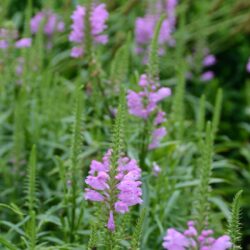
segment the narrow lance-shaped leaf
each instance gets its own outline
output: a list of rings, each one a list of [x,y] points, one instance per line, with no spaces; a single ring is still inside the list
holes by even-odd
[[[201,146],[201,160],[198,162],[201,164],[200,169],[200,181],[199,185],[197,189],[197,194],[195,202],[195,208],[194,210],[198,228],[199,232],[200,232],[205,228],[209,218],[208,219],[209,204],[208,200],[210,195],[211,188],[209,184],[210,184],[210,179],[212,172],[212,167],[213,145],[213,138],[211,128],[211,124],[212,123],[208,122],[206,127],[206,131],[205,140],[202,141]]]
[[[223,96],[223,92],[222,89],[220,89],[217,91],[216,98],[214,112],[213,116],[212,125],[213,136],[215,136],[218,129],[219,122],[220,120],[222,105]]]
[[[240,245],[241,237],[241,233],[240,214],[240,199],[243,191],[241,190],[235,195],[232,206],[231,217],[229,221],[228,230],[229,235],[231,239],[232,245],[233,243],[232,250],[238,250],[242,249]]]
[[[204,129],[205,124],[205,120],[206,108],[205,110],[206,99],[205,95],[202,95],[199,102],[199,108],[197,118],[197,129],[200,134]]]
[[[32,148],[29,161],[28,168],[28,185],[27,196],[27,200],[29,211],[30,212],[34,210],[36,206],[36,163],[36,147],[35,144]]]
[[[0,244],[4,246],[6,250],[8,249],[9,250],[17,250],[19,249],[4,237],[0,236]]]

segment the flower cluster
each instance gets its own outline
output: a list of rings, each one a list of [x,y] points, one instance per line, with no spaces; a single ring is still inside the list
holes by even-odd
[[[141,198],[142,193],[141,188],[141,180],[140,182],[141,174],[141,170],[138,165],[136,161],[127,157],[123,157],[119,159],[115,178],[117,191],[116,196],[115,203],[111,204],[113,199],[110,195],[110,179],[110,159],[112,152],[110,149],[104,156],[101,162],[94,160],[91,163],[89,174],[84,182],[91,188],[85,188],[85,199],[93,201],[101,202],[105,203],[108,207],[110,214],[108,225],[108,228],[113,232],[115,225],[114,227],[113,211],[116,211],[118,213],[123,214],[129,211],[129,207],[143,202]]]
[[[196,228],[195,227],[195,223],[192,221],[187,222],[188,228],[184,233],[181,233],[176,230],[172,228],[168,229],[165,238],[164,236],[163,248],[169,250],[185,250],[189,249],[210,250],[226,250],[231,248],[232,244],[230,241],[230,237],[226,235],[224,235],[216,239],[212,237],[213,233],[213,230],[203,230],[199,236]]]
[[[159,36],[159,46],[160,44],[159,54],[161,55],[165,53],[163,46],[165,44],[174,45],[175,43],[174,39],[172,38],[172,34],[175,28],[176,19],[175,14],[175,9],[177,4],[177,0],[167,0],[165,3],[158,1],[155,6],[151,7],[147,14],[143,17],[137,18],[135,25],[135,34],[137,46],[135,51],[139,54],[144,54],[147,50],[150,42],[153,36],[157,21],[158,21],[161,14],[166,12],[167,18],[163,21]],[[153,13],[152,9],[155,9],[155,13]],[[165,10],[163,13],[161,10]]]
[[[140,78],[139,85],[143,90],[138,93],[129,89],[127,96],[127,101],[129,112],[130,114],[144,119],[144,120],[148,119],[150,115],[156,111],[156,115],[154,120],[154,124],[153,124],[155,128],[152,134],[152,140],[149,146],[149,150],[158,147],[160,140],[165,136],[167,132],[165,127],[160,127],[161,124],[165,122],[165,112],[161,111],[157,104],[161,101],[167,97],[171,95],[171,89],[164,87],[159,87],[159,84],[149,80],[147,75],[143,74]]]
[[[85,26],[85,22],[86,8],[83,6],[78,5],[73,13],[71,17],[73,23],[71,26],[72,30],[69,36],[69,40],[79,45],[74,47],[73,47],[71,52],[71,56],[76,58],[81,56],[84,54],[84,50],[83,45],[85,34],[84,35]],[[106,5],[104,4],[98,4],[100,5],[93,6],[92,9],[90,16],[91,34],[95,43],[106,44],[108,40],[108,36],[103,34],[102,34],[107,27],[106,22],[109,16],[109,15],[106,9]]]
[[[44,34],[48,37],[50,37],[56,32],[63,32],[64,30],[64,22],[59,19],[58,15],[49,10],[45,11],[41,11],[39,12],[31,19],[30,24],[31,32],[34,34],[36,34],[39,30],[41,27],[41,25],[44,25],[43,30]]]

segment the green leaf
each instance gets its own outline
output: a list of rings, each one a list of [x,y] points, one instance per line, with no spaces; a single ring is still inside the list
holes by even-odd
[[[20,209],[21,208],[17,207],[14,203],[12,203],[9,205],[2,203],[0,203],[0,207],[7,208],[9,209],[18,215],[23,216],[24,215]]]
[[[5,247],[10,250],[18,250],[18,248],[14,245],[5,239],[4,237],[0,236],[0,243]]]

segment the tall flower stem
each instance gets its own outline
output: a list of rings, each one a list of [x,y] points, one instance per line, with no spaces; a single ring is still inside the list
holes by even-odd
[[[77,205],[77,199],[79,196],[80,191],[79,186],[79,176],[81,176],[80,163],[78,158],[81,151],[82,137],[81,135],[82,131],[82,123],[83,103],[83,99],[80,87],[78,86],[76,90],[76,99],[75,116],[73,128],[71,147],[71,155],[70,159],[71,163],[70,170],[71,186],[69,190],[69,197],[70,207],[68,211],[68,216],[69,226],[70,230],[69,237],[70,242],[73,242],[75,238],[75,233],[77,229],[77,219],[76,215]]]
[[[140,164],[141,168],[145,168],[145,160],[147,156],[148,151],[149,139],[148,141],[149,129],[149,124],[148,120],[144,120],[143,126],[143,130],[141,136],[141,148],[139,158],[139,166]]]
[[[91,79],[93,78],[96,86],[95,87],[99,90],[99,94],[103,97],[104,103],[104,108],[109,116],[113,117],[112,116],[104,89],[102,85],[102,80],[103,78],[101,77],[102,73],[102,68],[95,53],[94,54],[93,45],[93,40],[91,32],[91,21],[90,21],[93,2],[92,0],[88,0],[87,2],[86,9],[85,24],[86,22],[85,35],[85,41],[86,54],[88,62],[89,75]]]

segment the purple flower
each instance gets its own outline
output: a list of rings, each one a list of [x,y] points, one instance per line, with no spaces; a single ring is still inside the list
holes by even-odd
[[[216,63],[216,59],[214,55],[210,54],[211,55],[207,55],[203,60],[203,66],[207,67],[210,66],[214,65]]]
[[[164,249],[173,250],[186,250],[186,248],[190,246],[189,241],[185,236],[174,229],[173,228],[169,228],[171,229],[168,229],[165,238],[164,236],[164,240],[163,245]]]
[[[81,47],[73,47],[71,50],[71,57],[76,58],[78,58],[82,56],[83,54],[83,48]]]
[[[79,44],[81,47],[78,46],[76,51],[76,47],[72,49],[71,56],[74,57],[79,57],[84,54],[84,50],[83,45],[85,36],[84,31],[85,33],[85,22],[86,8],[83,6],[78,5],[72,15],[71,18],[73,22],[71,26],[71,32],[69,36],[69,41]],[[97,44],[103,44],[107,43],[108,39],[107,35],[102,34],[107,27],[106,22],[109,16],[108,12],[107,12],[105,4],[100,4],[96,6],[93,6],[91,13],[90,19],[91,27],[91,33],[93,37],[94,42]]]
[[[159,125],[165,122],[166,120],[165,115],[167,114],[165,112],[161,111],[160,110],[157,114],[157,115],[154,121],[154,125]]]
[[[33,33],[37,33],[39,30],[41,23],[44,18],[44,14],[43,12],[39,12],[31,19],[30,24],[31,32]]]
[[[109,220],[108,221],[107,228],[111,231],[113,232],[115,229],[115,224],[113,215],[113,211],[110,211]]]
[[[246,66],[246,69],[249,74],[250,72],[250,59],[249,57],[248,62]]]
[[[59,21],[61,22],[58,22],[57,27],[57,31],[59,32],[63,32],[65,29],[65,25],[63,21]]]
[[[0,49],[7,49],[9,45],[7,41],[5,40],[0,40]]]
[[[119,211],[119,213],[123,214],[129,211],[129,208],[127,204],[121,201],[119,201],[115,203],[115,210],[118,211]]]
[[[152,139],[151,143],[150,143],[148,148],[151,150],[157,148],[159,145],[161,140],[167,133],[166,129],[165,127],[161,127],[159,128],[158,128],[154,130],[152,135]]]
[[[19,40],[15,43],[16,48],[27,48],[31,46],[32,40],[31,38],[23,38]]]
[[[212,80],[214,77],[214,72],[212,71],[208,71],[204,72],[201,76],[201,81],[206,82]]]
[[[152,16],[145,16],[147,17],[142,18],[144,17],[137,18],[135,25],[135,34],[136,42],[139,46],[140,45],[148,44],[151,40],[152,39],[155,25],[155,18]]]
[[[23,71],[24,62],[24,58],[21,57],[17,59],[17,65],[15,69],[17,75],[20,76],[22,75]]]
[[[220,237],[216,240],[215,241],[210,248],[210,250],[225,250],[231,248],[232,244],[230,241],[230,237],[226,235]]]
[[[129,90],[127,96],[127,100],[129,111],[130,114],[138,117],[146,119],[148,116],[151,110],[153,111],[151,107],[150,111],[147,107],[144,107],[143,102],[143,95],[142,97],[141,93],[137,93],[131,90]]]
[[[140,77],[139,84],[138,82],[139,86],[143,87],[147,87],[148,86],[148,82],[147,75],[146,74],[142,74]]]
[[[157,103],[161,101],[167,97],[171,96],[171,89],[169,88],[163,87],[159,89],[157,90],[159,91],[150,93],[149,98],[152,102]]]
[[[51,36],[54,32],[56,28],[57,22],[57,16],[53,13],[52,12],[49,16],[49,17],[46,24],[45,23],[44,29],[44,33],[49,36]]]
[[[184,231],[184,235],[188,237],[196,237],[198,233],[197,232],[196,227],[195,229],[194,225],[189,225],[188,229]]]
[[[161,167],[160,169],[159,165],[157,165],[154,161],[153,166],[153,174],[154,176],[158,176],[161,171]]]
[[[86,187],[85,192],[85,198],[86,200],[97,201],[99,202],[104,201],[105,198],[103,198],[105,197],[98,192],[90,189],[88,189]]]

